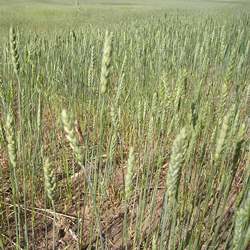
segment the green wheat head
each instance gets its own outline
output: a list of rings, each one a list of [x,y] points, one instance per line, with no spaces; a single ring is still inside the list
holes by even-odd
[[[75,133],[72,120],[70,119],[66,110],[64,109],[61,114],[63,124],[65,133],[66,133],[66,137],[69,142],[71,149],[72,149],[78,163],[81,167],[83,165],[83,161],[84,159],[82,151]]]
[[[236,215],[233,243],[233,250],[243,250],[247,249],[247,246],[249,246],[250,238],[250,223],[249,225],[250,217],[250,190],[248,190],[247,196],[242,205],[239,209]]]
[[[10,162],[14,170],[16,168],[17,164],[17,156],[16,141],[15,137],[16,139],[14,128],[14,120],[13,116],[11,112],[9,112],[7,116],[6,123],[6,137],[8,145],[8,151]]]
[[[127,163],[127,172],[125,176],[125,198],[128,202],[131,197],[133,188],[132,187],[132,183],[134,171],[134,164],[135,158],[134,153],[134,149],[131,147],[129,151],[129,155]]]
[[[107,90],[108,84],[109,79],[111,62],[112,48],[112,37],[113,35],[107,31],[106,30],[103,52],[102,64],[101,71],[100,88],[100,92],[101,94],[105,94]]]
[[[10,46],[11,55],[13,67],[16,74],[19,75],[20,67],[19,57],[18,50],[17,39],[16,30],[12,27],[11,27],[9,32]]]
[[[176,138],[173,144],[172,151],[167,178],[167,196],[169,201],[172,202],[176,197],[180,180],[181,172],[182,167],[185,160],[185,155],[187,148],[187,133],[185,128],[183,128],[180,133]]]
[[[54,199],[56,187],[56,182],[54,172],[52,169],[51,165],[48,158],[46,158],[43,166],[44,174],[45,188],[47,195],[53,206],[54,206]]]

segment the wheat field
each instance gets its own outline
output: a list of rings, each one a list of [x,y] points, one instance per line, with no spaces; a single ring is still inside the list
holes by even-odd
[[[249,152],[250,94],[250,16],[248,1],[132,1],[19,1],[9,1],[0,0],[0,233],[0,249],[100,249],[205,250],[218,249],[247,250],[250,245],[250,156]]]

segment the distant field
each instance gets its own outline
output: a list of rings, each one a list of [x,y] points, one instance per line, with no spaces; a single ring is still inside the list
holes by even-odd
[[[250,14],[248,1],[170,0],[86,0],[79,1],[53,0],[49,1],[21,0],[0,0],[0,249],[9,250],[67,250],[79,249],[90,250],[248,250],[250,239],[250,143],[249,139],[250,75]]]
[[[5,34],[11,24],[27,29],[31,28],[32,29],[43,31],[69,27],[78,27],[87,23],[94,24],[111,24],[129,18],[144,16],[156,12],[160,13],[165,9],[171,10],[180,9],[189,9],[206,10],[211,9],[218,10],[218,8],[231,7],[249,6],[248,1],[238,1],[222,0],[218,1],[208,0],[165,0],[128,0],[124,1],[120,0],[79,0],[80,10],[76,9],[76,0],[25,0],[0,0],[0,33]]]

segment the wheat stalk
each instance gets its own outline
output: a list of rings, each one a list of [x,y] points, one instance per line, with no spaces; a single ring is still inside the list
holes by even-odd
[[[7,114],[6,123],[6,130],[5,128],[7,144],[9,158],[11,169],[11,181],[12,189],[13,201],[15,204],[19,202],[18,182],[17,175],[17,156],[16,137],[14,127],[14,119],[11,111]],[[20,236],[20,211],[19,207],[14,209],[15,213],[16,230],[16,234],[17,240],[16,238],[17,245],[19,244]]]

